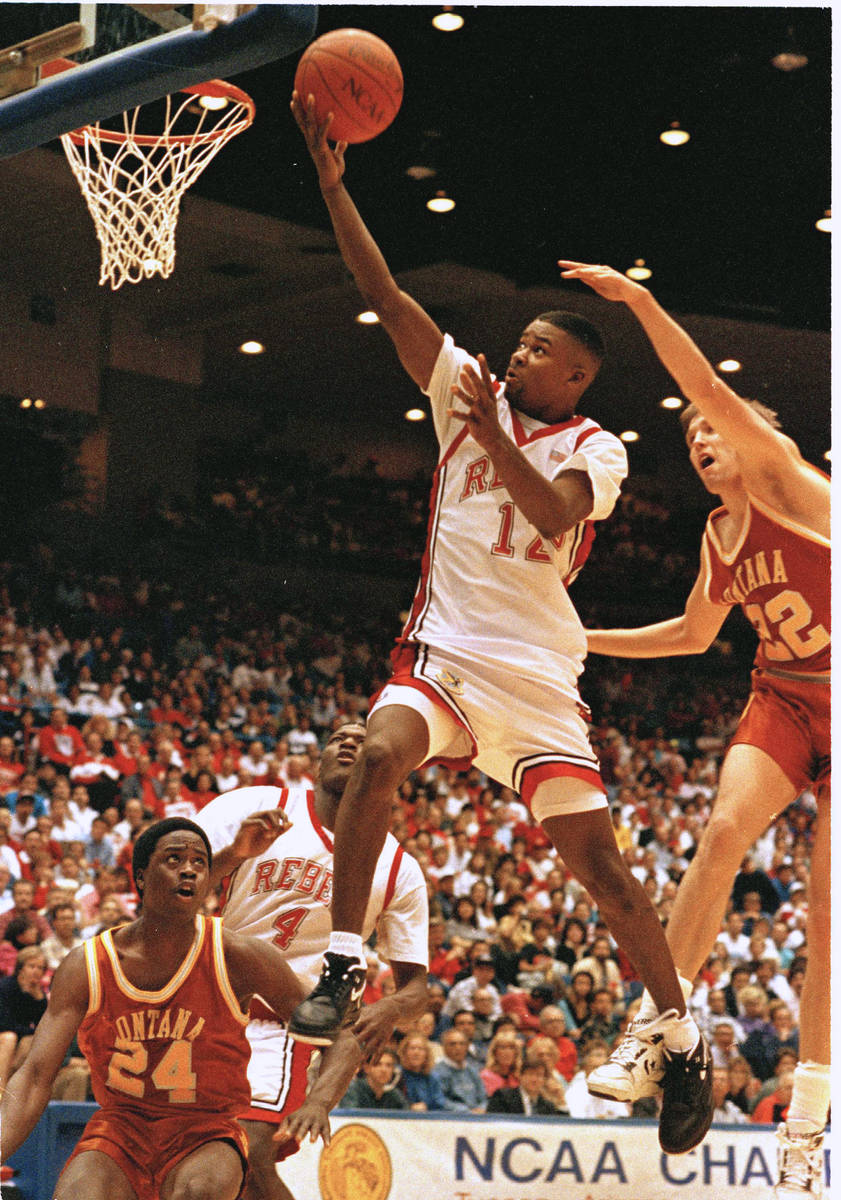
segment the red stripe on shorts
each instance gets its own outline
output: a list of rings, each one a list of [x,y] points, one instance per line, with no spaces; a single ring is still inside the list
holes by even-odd
[[[581,779],[592,784],[599,790],[605,794],[606,790],[597,769],[579,766],[559,761],[527,767],[523,773],[521,784],[520,796],[524,803],[530,806],[535,791],[540,784],[550,779],[557,778],[572,777]]]

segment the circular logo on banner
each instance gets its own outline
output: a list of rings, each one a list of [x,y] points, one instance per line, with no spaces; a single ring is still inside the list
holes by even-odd
[[[390,1157],[385,1143],[374,1131],[360,1124],[349,1124],[339,1130],[321,1154],[318,1171],[319,1185],[323,1200],[386,1200],[390,1190],[392,1175]]]

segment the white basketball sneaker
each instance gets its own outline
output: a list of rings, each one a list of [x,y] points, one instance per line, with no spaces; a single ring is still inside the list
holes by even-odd
[[[784,1122],[777,1128],[779,1181],[774,1190],[774,1200],[801,1200],[805,1196],[816,1198],[823,1197],[823,1146],[824,1134],[822,1130],[812,1134],[794,1134]]]
[[[659,1095],[665,1068],[664,1029],[677,1015],[677,1010],[669,1009],[652,1020],[634,1020],[624,1036],[617,1042],[608,1060],[589,1074],[587,1078],[588,1091],[593,1095],[622,1102],[632,1102],[637,1099]]]

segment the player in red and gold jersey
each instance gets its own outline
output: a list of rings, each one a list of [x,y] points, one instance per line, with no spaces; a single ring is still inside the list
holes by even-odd
[[[305,990],[277,952],[262,942],[223,930],[221,920],[200,914],[210,883],[211,850],[206,834],[189,819],[169,818],[150,827],[135,842],[133,869],[142,904],[139,919],[117,930],[105,932],[70,953],[55,974],[48,1008],[36,1031],[28,1060],[11,1080],[0,1107],[1,1153],[4,1161],[25,1141],[49,1100],[51,1086],[74,1034],[90,1065],[93,1090],[100,1109],[88,1123],[59,1180],[54,1200],[153,1200],[157,1197],[235,1200],[245,1184],[247,1141],[237,1118],[251,1099],[246,1071],[250,1050],[245,1035],[248,1005],[255,992],[281,1017],[289,1016]],[[311,1103],[308,1128],[293,1128],[299,1136],[329,1133],[325,1114],[347,1086],[362,1055],[349,1032],[325,1062],[315,1088],[324,1099],[321,1118]]]
[[[702,652],[712,643],[731,607],[739,604],[759,635],[749,700],[723,762],[716,804],[697,851],[682,881],[666,935],[686,990],[714,945],[739,863],[772,819],[808,787],[819,803],[811,865],[807,939],[810,952],[800,1010],[800,1056],[787,1122],[780,1129],[780,1176],[777,1198],[821,1194],[822,1145],[830,1097],[830,793],[830,485],[827,477],[803,459],[795,443],[778,430],[775,414],[758,403],[742,400],[715,372],[695,344],[644,288],[608,267],[563,261],[564,277],[581,279],[605,299],[627,303],[691,405],[681,415],[692,464],[707,489],[724,503],[709,516],[702,543],[700,572],[681,617],[637,629],[587,631],[590,652],[631,657],[653,657]],[[658,1052],[650,1043],[642,1054],[639,1030],[615,1050],[610,1066],[619,1086],[633,1098],[637,1082]],[[640,1019],[654,1015],[646,997]]]

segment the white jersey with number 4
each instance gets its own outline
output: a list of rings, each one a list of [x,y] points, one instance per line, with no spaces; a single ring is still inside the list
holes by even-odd
[[[510,671],[551,682],[560,673],[566,680],[580,675],[586,651],[586,636],[566,589],[586,560],[594,535],[593,523],[610,515],[628,468],[626,451],[619,439],[585,416],[576,416],[549,426],[515,410],[502,396],[502,384],[496,383],[500,424],[530,462],[546,479],[553,480],[569,469],[587,473],[595,498],[590,516],[556,539],[545,539],[515,506],[483,448],[471,437],[464,423],[446,412],[455,405],[451,389],[465,363],[478,364],[446,335],[427,390],[441,451],[432,486],[428,535],[420,579],[402,639],[507,667]]]
[[[315,794],[310,790],[301,792],[267,786],[240,788],[220,796],[203,808],[196,821],[205,830],[215,853],[231,843],[244,819],[253,813],[283,806],[292,824],[266,852],[245,861],[228,878],[224,886],[221,913],[227,926],[236,932],[258,937],[275,945],[308,990],[316,985],[332,928],[330,908],[333,873],[333,835],[320,822],[315,811]],[[389,833],[377,864],[362,934],[365,941],[377,927],[377,954],[384,960],[428,965],[428,901],[426,885],[419,865]]]

